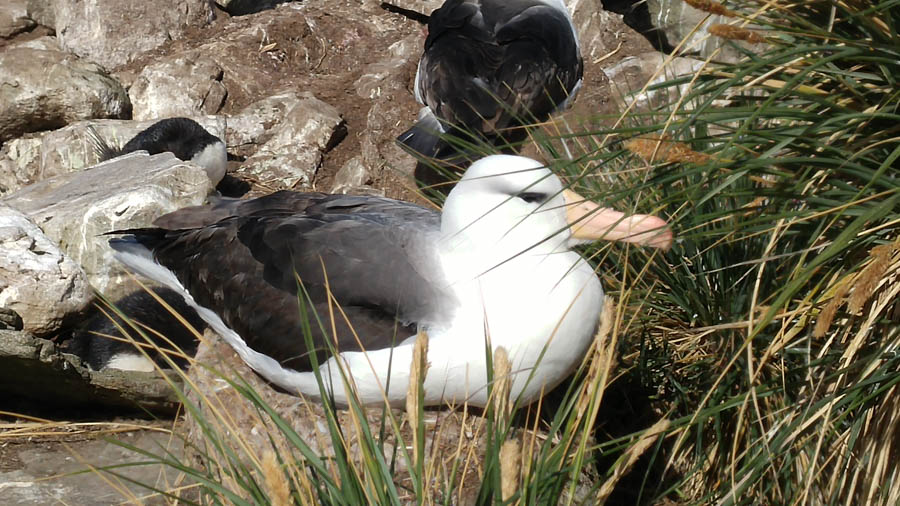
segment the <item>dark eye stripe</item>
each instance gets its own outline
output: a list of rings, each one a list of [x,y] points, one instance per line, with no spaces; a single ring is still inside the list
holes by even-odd
[[[517,197],[528,203],[539,203],[545,201],[547,198],[547,194],[538,192],[522,192],[517,195]]]

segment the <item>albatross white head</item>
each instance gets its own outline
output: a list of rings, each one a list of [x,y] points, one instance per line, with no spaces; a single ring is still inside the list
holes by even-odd
[[[642,215],[629,216],[609,208],[604,208],[563,187],[561,181],[541,163],[525,157],[506,155],[494,155],[479,160],[471,166],[447,198],[442,215],[441,230],[444,237],[457,243],[456,249],[477,244],[496,253],[493,257],[515,253],[528,255],[561,252],[576,244],[601,239],[634,243],[667,249],[672,244],[672,234],[664,220],[654,216]]]

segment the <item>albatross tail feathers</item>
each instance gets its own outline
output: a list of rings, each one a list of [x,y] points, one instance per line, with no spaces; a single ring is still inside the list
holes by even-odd
[[[123,154],[121,148],[117,145],[103,138],[96,130],[93,125],[89,125],[86,130],[86,134],[93,151],[97,157],[99,163],[114,158]]]
[[[137,238],[133,235],[110,239],[109,244],[115,251],[115,258],[134,272],[155,281],[172,290],[181,294],[188,294],[173,272],[156,262],[150,249],[139,242]],[[138,229],[119,232],[120,233],[140,233],[144,231],[152,231],[156,229]]]

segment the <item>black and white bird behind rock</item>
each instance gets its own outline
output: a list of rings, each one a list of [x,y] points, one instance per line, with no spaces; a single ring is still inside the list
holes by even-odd
[[[236,200],[179,210],[160,219],[156,228],[119,231],[125,237],[109,240],[119,260],[135,271],[180,293],[256,372],[287,391],[320,398],[321,392],[313,369],[317,363],[330,397],[346,406],[353,390],[362,403],[403,405],[406,398],[416,333],[426,332],[429,340],[424,400],[426,404],[463,403],[484,407],[488,397],[485,343],[507,349],[512,367],[511,394],[527,404],[563,380],[582,361],[596,330],[604,292],[593,269],[571,246],[596,239],[618,240],[665,248],[673,241],[664,219],[643,215],[628,216],[592,203],[564,188],[560,180],[539,162],[518,156],[494,155],[475,162],[449,194],[442,213],[388,198],[284,191],[250,200]],[[308,298],[303,313],[297,296]],[[303,331],[308,318],[311,336]]]
[[[104,161],[139,150],[147,151],[151,155],[170,151],[180,160],[194,162],[205,170],[214,187],[225,177],[227,166],[226,144],[218,137],[210,133],[194,120],[187,118],[177,117],[160,120],[136,135],[121,147],[111,144],[108,140],[101,137],[91,126],[87,131],[99,160]]]
[[[110,308],[102,311],[97,306],[89,313],[84,324],[72,332],[71,338],[67,343],[67,351],[79,356],[93,370],[113,369],[137,371],[153,371],[155,367],[168,368],[170,364],[160,353],[168,353],[171,360],[180,367],[186,367],[189,361],[180,354],[191,356],[196,352],[198,341],[194,333],[185,323],[200,333],[207,326],[193,308],[187,305],[182,295],[168,288],[154,288],[155,294],[169,306],[170,310],[161,305],[154,295],[142,289],[131,293],[114,302],[119,314]],[[135,343],[145,344],[144,353],[137,349]],[[140,328],[146,339],[133,326]],[[154,344],[149,345],[147,338]],[[129,320],[123,319],[119,313]]]
[[[576,31],[571,16],[562,0],[448,0],[431,14],[423,54],[418,65],[414,86],[416,99],[424,105],[414,126],[399,136],[398,140],[406,149],[427,159],[433,159],[433,164],[420,161],[414,174],[419,185],[434,185],[454,179],[447,174],[465,166],[480,157],[471,146],[486,143],[508,153],[528,135],[525,126],[544,121],[554,112],[566,108],[577,93],[582,83],[583,63]]]

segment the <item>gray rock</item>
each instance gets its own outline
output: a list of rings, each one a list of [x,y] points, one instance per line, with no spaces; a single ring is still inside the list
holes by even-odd
[[[28,16],[39,24],[51,28],[55,28],[55,22],[54,1],[42,0],[26,0],[27,12]]]
[[[370,193],[369,188],[365,187],[366,183],[370,182],[372,178],[370,173],[358,155],[347,161],[336,174],[331,189],[331,193]]]
[[[27,5],[25,0],[5,0],[0,6],[0,38],[10,38],[17,34],[32,29],[37,23],[27,15]]]
[[[52,16],[55,20],[55,28],[63,48],[110,68],[114,68],[132,61],[137,55],[154,49],[171,40],[180,38],[188,27],[205,25],[215,16],[209,0],[161,0],[150,2],[142,0],[54,0]]]
[[[81,119],[95,118],[126,117],[130,112],[130,102],[124,89],[99,66],[66,53],[18,46],[13,46],[0,53],[0,143],[20,136],[24,133],[56,128]]]
[[[5,143],[0,150],[0,196],[10,193],[39,179],[41,164],[41,148],[42,142],[39,135],[11,140]]]
[[[0,205],[0,306],[14,311],[22,317],[24,330],[39,336],[51,335],[70,322],[75,314],[84,310],[91,302],[93,293],[84,273],[79,265],[65,254],[33,223],[22,213],[6,205]]]
[[[173,468],[158,464],[147,464],[147,457],[125,446],[130,446],[159,455],[164,447],[176,459],[184,452],[179,439],[153,427],[145,430],[117,431],[108,441],[101,431],[95,437],[78,430],[74,435],[61,430],[54,435],[49,430],[43,439],[33,440],[26,434],[18,438],[9,432],[5,441],[10,459],[0,472],[0,487],[5,505],[29,505],[66,503],[99,506],[111,506],[129,502],[152,506],[171,504],[163,496],[147,497],[151,492],[140,483],[166,490],[178,487],[184,490],[182,480],[183,475]],[[98,472],[88,472],[86,461],[96,468],[111,467],[121,478]]]
[[[76,356],[62,353],[52,341],[34,337],[25,332],[0,330],[0,393],[5,399],[13,396],[39,404],[49,404],[55,407],[76,407],[84,409],[102,407],[116,407],[134,411],[145,409],[160,413],[174,413],[178,405],[178,399],[168,383],[155,372],[107,370],[96,372],[89,371]]]
[[[22,330],[24,326],[24,323],[20,315],[12,309],[0,307],[0,330]]]
[[[227,126],[225,137],[227,145],[238,153],[248,156],[254,153],[258,147],[270,138],[273,129],[280,125],[289,111],[308,96],[297,92],[287,92],[270,96],[249,105],[237,113],[228,117]]]
[[[217,113],[223,105],[227,92],[222,82],[223,70],[215,61],[199,52],[190,52],[171,59],[167,59],[145,67],[129,90],[135,120],[145,120],[179,116],[191,116]]]
[[[114,259],[106,238],[101,234],[114,230],[149,226],[155,218],[179,208],[203,203],[212,189],[211,182],[202,168],[189,162],[181,162],[169,152],[151,156],[139,152],[123,156],[80,172],[53,177],[27,187],[5,198],[0,201],[26,214],[71,257],[82,265],[89,281],[100,292],[115,300],[138,288],[129,273]]]
[[[671,58],[663,53],[655,52],[648,52],[635,56],[626,58],[614,65],[604,70],[610,81],[610,87],[613,95],[624,107],[634,102],[635,107],[644,110],[675,101],[687,90],[689,83],[685,83],[677,87],[641,92],[644,87],[681,76],[690,76],[697,72],[704,65],[703,61],[682,57]]]
[[[27,48],[48,51],[52,51],[63,52],[63,50],[59,44],[57,37],[46,35],[37,38],[21,41],[14,42],[6,49],[15,48]]]
[[[333,107],[309,94],[304,94],[301,99],[286,113],[282,122],[271,131],[271,136],[254,155],[247,159],[237,172],[252,179],[263,187],[274,190],[295,188],[301,185],[309,185],[322,161],[323,154],[341,139],[346,133],[340,113]]]

